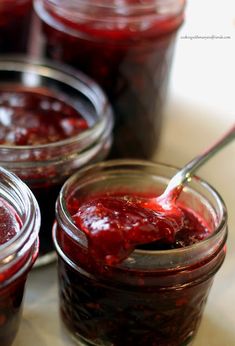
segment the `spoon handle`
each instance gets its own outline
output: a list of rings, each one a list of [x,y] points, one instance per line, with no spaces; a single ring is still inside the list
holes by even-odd
[[[173,193],[173,191],[177,191],[181,190],[184,184],[190,181],[192,176],[196,170],[200,167],[208,160],[229,143],[235,138],[235,123],[228,132],[226,132],[224,136],[207,149],[201,154],[197,156],[184,166],[170,181],[166,189],[163,194],[166,198],[167,195],[169,199],[177,197],[178,193],[177,192]]]

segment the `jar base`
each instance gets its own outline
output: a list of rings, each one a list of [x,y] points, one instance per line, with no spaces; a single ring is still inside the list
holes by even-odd
[[[61,320],[60,324],[63,331],[68,337],[69,339],[73,341],[75,345],[82,346],[112,346],[113,344],[108,345],[106,344],[99,343],[99,344],[94,343],[82,337],[81,335],[77,334],[73,334],[67,326],[62,317],[61,316]],[[182,344],[178,346],[193,346],[195,338],[191,336]]]

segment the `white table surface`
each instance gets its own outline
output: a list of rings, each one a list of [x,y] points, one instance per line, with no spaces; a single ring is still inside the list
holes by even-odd
[[[161,144],[155,158],[159,161],[181,166],[212,142],[235,121],[234,93],[235,87],[235,4],[234,0],[190,0],[187,9],[187,20],[179,33],[172,73],[169,96],[166,109]],[[222,195],[228,208],[229,216],[229,232],[227,255],[224,265],[216,276],[206,308],[201,326],[193,346],[235,346],[235,190],[235,144],[231,144],[200,170],[200,175],[211,183]],[[73,346],[74,344],[64,333],[59,322],[56,271],[56,264],[43,269],[35,270],[30,274],[26,289],[25,300],[22,323],[13,346]],[[183,39],[184,35],[191,36],[230,36],[230,39],[206,38]]]

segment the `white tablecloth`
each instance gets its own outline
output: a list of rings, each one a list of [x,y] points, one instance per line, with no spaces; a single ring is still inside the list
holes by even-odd
[[[221,135],[235,120],[234,94],[235,72],[235,11],[234,0],[191,0],[187,9],[187,20],[179,34],[172,74],[169,97],[167,104],[161,144],[155,158],[159,161],[181,166]],[[199,332],[193,346],[235,346],[235,315],[234,311],[235,301],[235,143],[233,143],[201,169],[199,174],[216,188],[223,197],[228,208],[229,216],[229,233],[227,256],[223,266],[217,275],[210,296]],[[56,264],[43,269],[37,269],[30,274],[26,289],[23,319],[14,346],[70,346],[74,345],[63,331],[59,322],[56,273]],[[230,36],[230,38],[202,38],[202,36]]]

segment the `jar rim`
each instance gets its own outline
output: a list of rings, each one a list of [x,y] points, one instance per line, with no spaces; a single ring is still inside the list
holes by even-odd
[[[21,228],[10,240],[5,243],[0,245],[0,265],[1,269],[7,267],[16,261],[20,257],[24,255],[35,243],[37,239],[40,227],[41,219],[38,203],[35,198],[33,194],[26,184],[13,173],[9,171],[4,168],[0,167],[0,193],[4,195],[3,200],[5,197],[7,201],[11,199],[11,204],[15,210],[13,203],[17,204],[21,204],[21,207],[23,207],[26,215]],[[9,188],[16,194],[14,196],[9,190]]]
[[[48,149],[57,149],[77,143],[85,143],[83,150],[93,144],[98,138],[102,137],[107,130],[111,131],[113,124],[113,116],[111,107],[105,94],[99,85],[94,81],[80,71],[78,71],[68,66],[54,62],[52,63],[43,59],[35,59],[27,57],[14,55],[7,55],[0,58],[0,71],[7,71],[14,72],[12,71],[34,73],[34,74],[56,80],[72,87],[79,92],[85,95],[94,107],[96,113],[98,118],[97,122],[92,126],[77,135],[58,141],[39,145],[0,145],[0,149],[18,151],[26,150],[30,151]],[[31,87],[34,85],[29,85],[27,86]]]
[[[58,197],[56,205],[57,215],[57,221],[59,218],[59,224],[63,220],[63,225],[70,236],[82,246],[87,247],[87,240],[84,232],[75,226],[66,207],[66,201],[64,196],[71,185],[82,176],[88,177],[89,173],[95,173],[95,170],[102,169],[114,168],[119,166],[123,168],[145,167],[154,168],[160,167],[169,169],[173,175],[178,169],[178,168],[171,165],[141,160],[115,160],[111,161],[102,162],[88,166],[76,173],[67,180],[63,186]],[[207,182],[197,176],[193,177],[190,186],[194,183],[209,192],[209,193],[215,200],[218,206],[220,214],[220,220],[218,220],[215,231],[207,238],[195,244],[180,248],[167,250],[137,250],[135,249],[131,255],[133,254],[139,257],[143,255],[150,256],[160,256],[177,255],[179,259],[192,251],[197,251],[201,249],[210,247],[212,241],[218,243],[222,233],[224,232],[223,238],[221,241],[221,248],[224,244],[226,239],[227,231],[226,224],[227,226],[227,210],[224,201],[218,192]],[[128,259],[127,259],[117,266],[118,267],[128,266]],[[74,236],[75,234],[79,234],[80,239]]]
[[[154,0],[151,4],[145,2],[137,4],[118,3],[112,5],[109,0],[99,2],[92,0],[88,1],[80,0],[60,1],[62,0],[34,0],[34,9],[38,16],[50,26],[54,27],[56,30],[63,31],[73,36],[83,37],[87,35],[91,38],[91,34],[78,28],[72,27],[75,24],[82,25],[88,23],[100,35],[99,39],[102,40],[107,38],[102,32],[104,24],[106,31],[116,30],[123,32],[124,28],[128,28],[129,34],[136,34],[137,27],[139,33],[149,31],[151,27],[150,21],[168,21],[168,28],[164,24],[162,29],[157,30],[158,34],[165,33],[177,30],[183,22],[186,0]],[[121,40],[116,36],[115,43]],[[151,37],[154,34],[149,33]],[[71,27],[70,23],[74,24]]]
[[[177,7],[178,8],[182,9],[185,5],[186,0],[155,0],[150,3],[150,2],[143,1],[139,1],[139,3],[126,3],[128,2],[122,3],[118,3],[112,4],[111,5],[110,0],[101,0],[97,1],[91,0],[85,0],[87,7],[91,8],[104,9],[115,10],[118,8],[124,8],[122,7],[128,8],[132,10],[154,10],[164,8],[172,8],[177,2],[179,3]],[[84,5],[84,0],[70,0],[68,4],[67,0],[64,4],[67,8],[74,8]],[[58,7],[58,0],[45,0],[47,3]],[[60,4],[62,0],[59,0]]]

